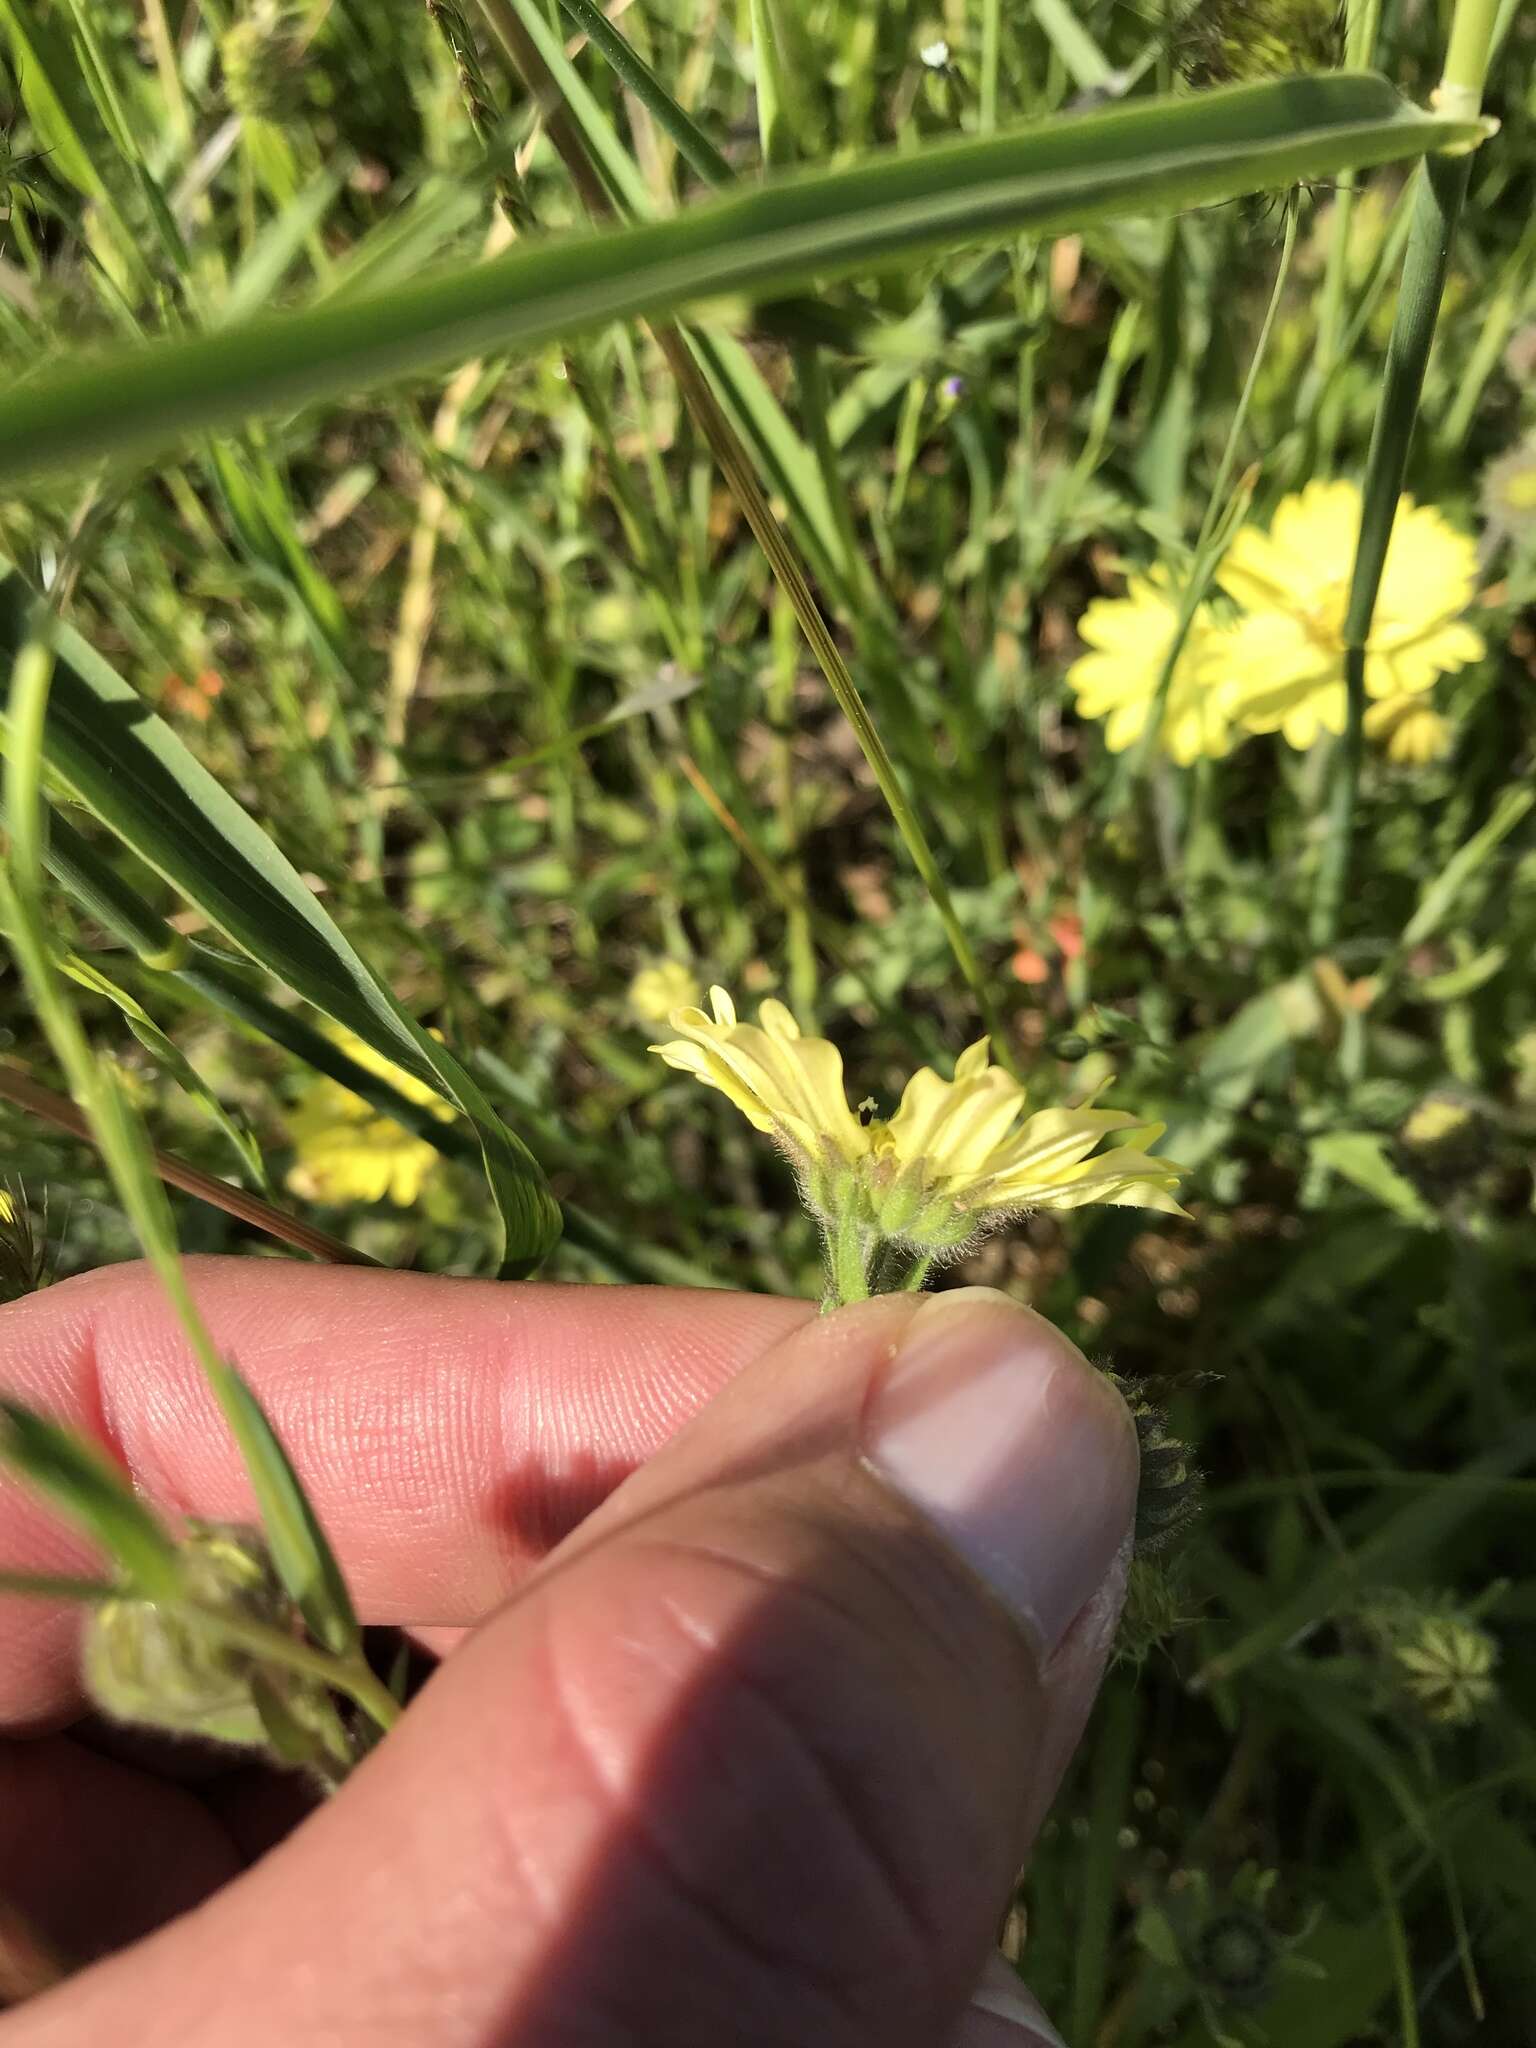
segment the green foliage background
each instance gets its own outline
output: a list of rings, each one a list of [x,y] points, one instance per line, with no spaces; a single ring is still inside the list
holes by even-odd
[[[1341,929],[1321,954],[1310,937],[1326,825],[1326,759],[1254,739],[1225,762],[1132,775],[1068,709],[1074,622],[1126,563],[1181,562],[1197,530],[1273,280],[1283,224],[1278,196],[911,259],[785,304],[733,303],[701,329],[716,381],[750,397],[750,444],[814,572],[860,693],[930,844],[1005,1038],[1042,1103],[1117,1074],[1111,1102],[1168,1118],[1167,1151],[1191,1165],[1190,1225],[1094,1211],[995,1238],[957,1276],[1011,1287],[1168,1404],[1210,1482],[1176,1588],[1179,1629],[1139,1668],[1119,1671],[1020,1902],[1030,1979],[1073,2042],[1392,2042],[1526,2039],[1536,2016],[1533,1764],[1536,1345],[1531,1157],[1536,1121],[1536,830],[1531,819],[1536,515],[1499,482],[1536,469],[1536,157],[1530,21],[1506,6],[1490,104],[1503,127],[1476,158],[1407,482],[1482,540],[1485,663],[1442,686],[1455,752],[1427,769],[1366,761]],[[114,841],[108,787],[59,756],[54,850],[59,941],[106,979],[81,1003],[96,1042],[126,1064],[161,1146],[260,1193],[289,1167],[284,1114],[327,1049],[296,989],[464,1107],[424,1200],[314,1219],[391,1266],[494,1271],[479,1147],[491,1153],[514,1246],[535,1255],[543,1212],[525,1144],[566,1211],[549,1272],[817,1292],[819,1251],[784,1168],[731,1113],[646,1057],[630,980],[663,959],[752,997],[775,992],[844,1046],[854,1093],[891,1101],[914,1065],[947,1062],[981,1027],[937,907],[652,339],[610,325],[570,343],[189,441],[154,467],[26,483],[0,504],[0,546],[126,688],[125,702],[150,707],[287,858],[264,884],[328,926],[307,984],[267,984],[228,955],[212,865]],[[583,213],[534,106],[482,36],[468,85],[425,8],[5,1],[0,324],[13,418],[63,349],[229,330],[273,305],[345,307],[499,243],[571,231]],[[773,11],[791,45],[776,146],[822,164],[1174,87],[1209,68],[1211,38],[1128,6],[824,5]],[[1297,252],[1240,452],[1258,515],[1314,473],[1361,474],[1379,388],[1410,175],[1402,163],[1364,176],[1346,227],[1336,184],[1304,189]],[[741,180],[759,175],[749,9],[646,0],[618,24]],[[64,1271],[130,1254],[133,1243],[90,1152],[1,1107],[5,1166],[48,1197]],[[1497,1689],[1458,1727],[1436,1725],[1371,1622],[1394,1598],[1410,1635],[1427,1611],[1471,1611],[1498,1643]],[[703,196],[661,120],[588,50],[574,59],[592,110],[653,213]],[[1373,62],[1420,103],[1438,78],[1445,26],[1434,7],[1388,1]],[[0,1061],[58,1085],[13,973],[0,967]],[[177,1204],[185,1248],[260,1253],[265,1241],[203,1203]],[[1414,1142],[1425,1100],[1446,1106],[1446,1135]],[[128,1026],[117,988],[174,1043]]]

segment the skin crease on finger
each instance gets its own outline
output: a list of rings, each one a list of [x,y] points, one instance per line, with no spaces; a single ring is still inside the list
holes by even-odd
[[[407,1624],[472,1624],[520,1583],[534,1563],[743,1366],[815,1314],[806,1302],[701,1291],[502,1284],[253,1260],[190,1259],[186,1267],[215,1340],[249,1378],[300,1466],[368,1622]],[[146,1496],[171,1511],[250,1521],[253,1503],[238,1458],[152,1272],[138,1265],[105,1269],[0,1309],[0,1390],[100,1436],[121,1458]],[[58,1725],[76,1711],[74,1612],[0,1598],[0,1726]],[[55,1513],[11,1480],[0,1480],[0,1566],[38,1572],[93,1571],[100,1562]]]
[[[1085,1709],[1113,1617],[1115,1589],[1094,1596],[1041,1676],[1022,1635],[931,1528],[855,1458],[862,1400],[915,1305],[884,1303],[811,1330],[731,1391],[583,1529],[550,1568],[454,1660],[352,1786],[272,1859],[192,1919],[19,2019],[20,2038],[53,2044],[142,1996],[179,2041],[469,2042],[672,2038],[665,2033],[506,2029],[514,2014],[569,2017],[569,1999],[634,1997],[621,1957],[643,1958],[650,1995],[671,1999],[696,1932],[656,1899],[655,1844],[688,1873],[687,1897],[774,1900],[776,1912],[750,1922],[834,1967],[861,1841],[927,1894],[926,1923],[963,1905],[948,1942],[942,2002],[912,1963],[905,1910],[870,1935],[863,1994],[904,2020],[879,2038],[937,2042],[941,2030],[891,2004],[888,1976],[955,2015],[1046,1788],[1042,1781]],[[1024,1370],[1052,1389],[1050,1424],[1032,1435],[1018,1482],[1046,1469],[1072,1409],[1103,1404],[1063,1341],[1006,1309]],[[860,1824],[822,1840],[801,1776],[836,1759],[837,1810]],[[1122,1442],[1109,1443],[1126,1521],[1135,1484]],[[546,1651],[558,1641],[560,1692],[552,1704]],[[815,1734],[811,1750],[782,1738],[797,1721]],[[752,2027],[740,2039],[806,2038]],[[840,2023],[820,2038],[863,2041]],[[746,1968],[747,1988],[763,1995],[762,1971]],[[226,2032],[207,2033],[208,2000]],[[731,1680],[747,1658],[753,1683]]]

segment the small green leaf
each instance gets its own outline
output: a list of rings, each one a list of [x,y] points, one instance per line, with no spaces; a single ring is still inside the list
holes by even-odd
[[[341,1656],[358,1653],[361,1633],[345,1578],[284,1447],[249,1386],[232,1366],[224,1365],[220,1392],[253,1486],[274,1568],[319,1644]]]
[[[1501,944],[1494,944],[1444,972],[1427,977],[1416,984],[1414,992],[1434,1002],[1450,1002],[1474,993],[1501,971],[1508,958],[1508,948]]]
[[[1492,856],[1503,840],[1536,804],[1536,792],[1515,783],[1502,791],[1485,823],[1449,859],[1439,875],[1427,887],[1397,946],[1399,955],[1410,953],[1441,930],[1463,889]]]
[[[131,993],[121,987],[93,963],[75,954],[62,954],[57,962],[62,971],[82,986],[105,998],[120,1011],[134,1036],[167,1075],[204,1110],[232,1147],[243,1173],[260,1192],[269,1197],[274,1194],[260,1145],[249,1125],[228,1109],[192,1064]]]
[[[0,1397],[0,1458],[83,1529],[119,1565],[135,1594],[148,1600],[174,1598],[181,1589],[181,1572],[175,1545],[166,1529],[133,1491],[124,1474],[93,1443],[9,1399]]]
[[[1314,1137],[1309,1150],[1314,1161],[1340,1175],[1407,1222],[1422,1227],[1435,1227],[1437,1219],[1409,1180],[1391,1162],[1386,1153],[1386,1141],[1378,1132],[1330,1132]]]

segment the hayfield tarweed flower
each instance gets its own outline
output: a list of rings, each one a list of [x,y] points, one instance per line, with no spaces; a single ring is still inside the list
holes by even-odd
[[[1105,720],[1105,745],[1118,754],[1140,739],[1155,701],[1162,670],[1177,627],[1180,606],[1164,571],[1155,568],[1150,574],[1130,577],[1124,598],[1094,600],[1079,621],[1078,634],[1090,649],[1073,664],[1066,677],[1082,716]],[[1227,669],[1224,652],[1231,633],[1216,624],[1208,605],[1197,609],[1170,679],[1159,734],[1160,744],[1181,767],[1201,756],[1224,756],[1232,742],[1232,727],[1223,685]]]
[[[740,1022],[727,991],[711,989],[711,1010],[682,1008],[670,1019],[678,1038],[651,1048],[670,1065],[726,1095],[756,1129],[775,1139],[797,1170],[804,1200],[826,1231],[836,1297],[861,1298],[893,1250],[908,1269],[903,1284],[917,1285],[935,1255],[951,1254],[1009,1215],[1037,1207],[1067,1208],[1102,1202],[1181,1213],[1172,1193],[1181,1169],[1146,1152],[1164,1128],[1123,1112],[1083,1105],[1024,1114],[1025,1089],[989,1060],[989,1042],[983,1038],[961,1054],[950,1081],[925,1067],[910,1078],[894,1116],[880,1117],[872,1100],[849,1108],[840,1053],[828,1040],[804,1035],[787,1007],[773,999],[762,1004],[759,1025]],[[1102,1138],[1125,1141],[1091,1158]]]
[[[1159,735],[1159,744],[1179,765],[1226,753],[1246,735],[1278,732],[1298,750],[1344,731],[1347,711],[1344,624],[1361,508],[1360,490],[1350,482],[1314,482],[1280,500],[1267,531],[1248,524],[1236,534],[1216,575],[1221,589],[1239,610],[1227,624],[1206,604],[1197,610],[1170,680]],[[1482,658],[1485,642],[1461,617],[1475,593],[1476,553],[1472,540],[1405,495],[1399,503],[1367,650],[1365,732],[1395,763],[1424,765],[1449,753],[1452,728],[1429,699],[1436,680]],[[1066,673],[1081,716],[1105,719],[1105,744],[1116,753],[1135,743],[1145,728],[1177,622],[1177,596],[1163,570],[1130,577],[1125,597],[1090,603],[1077,630],[1089,648]]]
[[[1487,467],[1483,474],[1481,496],[1489,550],[1507,540],[1516,545],[1529,545],[1536,536],[1536,434],[1530,434]]]
[[[1452,726],[1424,697],[1404,695],[1377,701],[1366,708],[1363,727],[1366,736],[1383,746],[1388,758],[1394,762],[1421,765],[1444,759],[1451,749]]]
[[[434,1147],[328,1076],[318,1076],[307,1085],[286,1120],[296,1159],[287,1176],[287,1187],[306,1199],[335,1204],[389,1200],[398,1207],[412,1207],[440,1156]],[[337,1029],[327,1034],[356,1064],[389,1083],[410,1102],[431,1110],[441,1121],[453,1114],[429,1087],[382,1056],[353,1033]]]
[[[1279,502],[1268,532],[1246,525],[1236,536],[1217,574],[1223,590],[1247,610],[1230,643],[1229,705],[1235,718],[1255,732],[1280,730],[1291,745],[1306,748],[1323,732],[1342,734],[1346,720],[1344,622],[1361,507],[1360,490],[1351,482],[1313,482]],[[1437,677],[1481,659],[1485,647],[1480,635],[1461,619],[1475,591],[1476,559],[1473,541],[1453,529],[1434,508],[1418,506],[1402,497],[1388,549],[1365,661],[1367,696],[1385,702],[1429,693]]]

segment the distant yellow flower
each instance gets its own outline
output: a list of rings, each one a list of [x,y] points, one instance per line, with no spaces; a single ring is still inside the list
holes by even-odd
[[[1105,720],[1105,742],[1112,752],[1122,752],[1140,739],[1156,697],[1161,672],[1177,626],[1178,605],[1164,571],[1130,577],[1124,598],[1094,600],[1084,613],[1077,630],[1091,650],[1073,663],[1066,676],[1080,716]],[[1170,680],[1159,731],[1159,745],[1182,766],[1201,756],[1224,756],[1231,744],[1231,724],[1224,687],[1228,631],[1214,622],[1208,606],[1197,609]]]
[[[701,992],[698,980],[692,971],[680,961],[667,959],[642,969],[631,980],[627,992],[627,1002],[631,1011],[643,1024],[655,1025],[666,1022],[674,1010],[698,1004]]]
[[[960,1055],[952,1081],[926,1068],[911,1077],[895,1115],[882,1121],[866,1103],[856,1115],[847,1105],[841,1056],[829,1041],[803,1035],[784,1004],[764,1002],[759,1026],[741,1024],[726,991],[711,989],[712,1016],[699,1009],[680,1009],[671,1021],[681,1038],[653,1048],[666,1062],[725,1094],[756,1128],[776,1138],[799,1168],[811,1206],[825,1217],[858,1211],[880,1235],[934,1248],[961,1243],[989,1216],[1034,1207],[1070,1208],[1097,1201],[1180,1212],[1171,1192],[1182,1170],[1142,1149],[1161,1135],[1161,1124],[1141,1124],[1129,1113],[1084,1107],[1047,1109],[1024,1117],[1025,1089],[989,1061],[989,1042],[983,1038]],[[1101,1139],[1113,1133],[1133,1141],[1089,1158]]]
[[[0,1187],[0,1224],[8,1223],[14,1220],[16,1211],[13,1199],[7,1191]]]
[[[1366,707],[1363,726],[1367,736],[1383,745],[1389,759],[1404,764],[1426,764],[1442,759],[1451,751],[1452,725],[1422,696],[1402,696],[1380,700]]]
[[[1237,534],[1217,575],[1224,590],[1247,611],[1228,644],[1229,708],[1234,719],[1254,732],[1279,730],[1293,747],[1308,748],[1321,732],[1342,733],[1346,717],[1343,629],[1361,508],[1360,492],[1352,482],[1313,482],[1280,502],[1267,533],[1249,525]],[[1484,641],[1460,616],[1475,593],[1475,546],[1429,507],[1416,507],[1406,495],[1400,500],[1366,653],[1365,686],[1370,697],[1387,700],[1427,693],[1437,677],[1482,658]]]
[[[336,1204],[352,1202],[378,1203],[386,1198],[399,1207],[413,1206],[439,1157],[437,1150],[330,1077],[318,1076],[306,1086],[286,1121],[296,1157],[286,1179],[289,1189],[307,1199]],[[453,1114],[430,1087],[383,1057],[353,1033],[337,1029],[327,1034],[356,1063],[390,1084],[410,1102],[428,1108],[442,1121]]]

